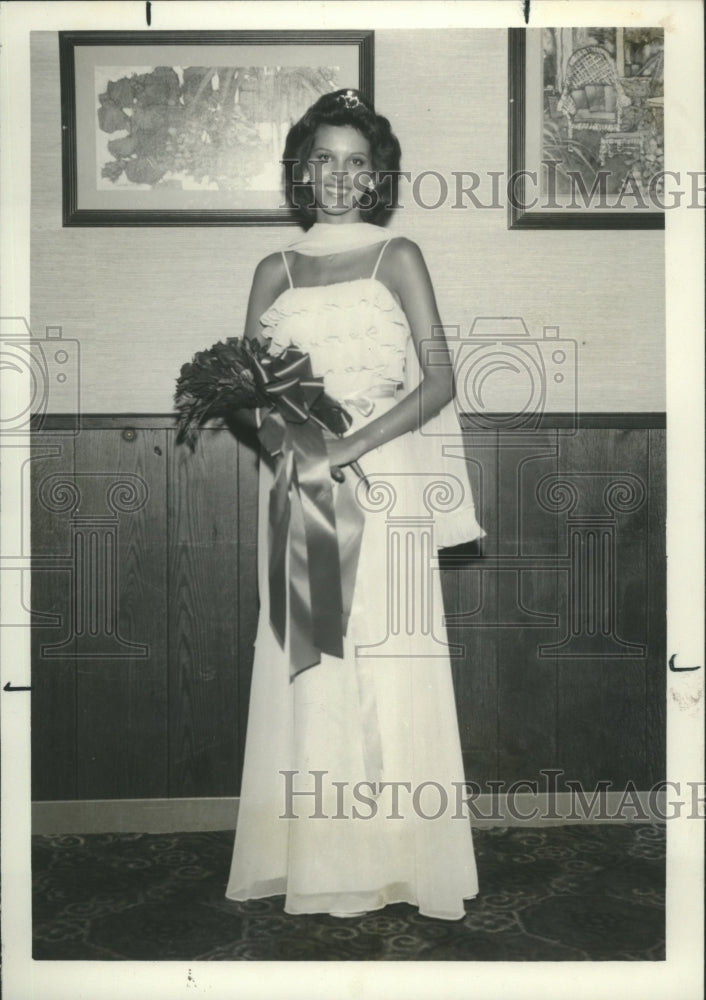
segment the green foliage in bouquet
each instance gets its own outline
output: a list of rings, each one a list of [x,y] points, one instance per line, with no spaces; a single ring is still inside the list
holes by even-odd
[[[256,340],[245,338],[229,338],[224,342],[218,342],[209,349],[197,353],[191,361],[182,366],[175,394],[175,405],[178,413],[177,428],[177,441],[187,443],[192,450],[195,446],[198,430],[207,421],[213,418],[226,418],[235,411],[241,409],[254,409],[267,404],[267,399],[263,391],[258,388],[253,374],[254,360],[266,354],[266,347]]]

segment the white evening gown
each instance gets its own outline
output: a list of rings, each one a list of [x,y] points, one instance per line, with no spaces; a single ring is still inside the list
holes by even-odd
[[[431,607],[433,634],[445,640],[439,572],[431,572],[431,552],[407,553],[406,570],[395,579],[387,527],[411,505],[418,510],[418,453],[408,433],[365,455],[360,463],[371,483],[389,482],[397,493],[393,509],[378,491],[378,509],[367,512],[343,659],[328,656],[290,681],[288,652],[281,649],[269,623],[267,555],[267,505],[272,473],[264,460],[260,467],[259,568],[260,617],[256,643],[241,794],[227,896],[235,901],[284,894],[287,914],[367,912],[395,902],[409,902],[430,918],[461,919],[465,900],[478,894],[470,820],[459,806],[464,776],[449,655],[442,643],[433,643],[420,613],[410,629],[410,608]],[[314,375],[323,376],[328,394],[345,403],[372,391],[374,411],[365,418],[356,405],[347,405],[356,426],[395,404],[394,398],[375,398],[376,386],[403,383],[411,333],[405,315],[389,289],[374,276],[322,286],[287,288],[260,319],[275,352],[292,344],[310,354]],[[370,703],[375,735],[383,769],[370,771]],[[400,782],[396,807],[391,786],[372,789],[362,781]],[[466,538],[482,535],[471,511]],[[427,579],[428,592],[420,595],[420,580]],[[378,645],[383,655],[370,655],[370,647]],[[415,561],[426,558],[428,573]],[[384,641],[392,630],[394,643]]]

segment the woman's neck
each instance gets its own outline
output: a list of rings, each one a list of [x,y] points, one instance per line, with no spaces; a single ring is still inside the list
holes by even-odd
[[[341,215],[335,216],[330,215],[317,208],[315,222],[322,225],[332,225],[337,226],[358,224],[364,221],[361,217],[360,211],[352,211]]]
[[[336,224],[316,223],[304,234],[299,237],[287,248],[308,255],[323,256],[358,249],[385,241],[387,233],[379,227],[359,220],[356,224],[350,223],[344,225]]]

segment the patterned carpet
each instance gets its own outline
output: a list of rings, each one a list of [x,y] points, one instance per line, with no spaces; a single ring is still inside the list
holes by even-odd
[[[43,960],[310,960],[421,961],[664,960],[665,826],[609,823],[600,825],[485,829],[474,832],[481,890],[478,899],[467,902],[465,919],[451,922],[420,917],[415,908],[402,903],[359,918],[342,920],[327,916],[289,916],[282,913],[283,896],[237,904],[222,896],[231,858],[233,832],[212,832],[164,835],[124,834],[34,836],[33,841],[33,958]]]

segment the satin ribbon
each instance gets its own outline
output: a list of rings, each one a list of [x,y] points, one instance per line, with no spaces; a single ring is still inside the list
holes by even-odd
[[[343,398],[343,403],[349,406],[353,406],[366,418],[372,414],[375,408],[375,398],[388,398],[393,397],[404,387],[399,383],[389,381],[371,386],[349,395]]]
[[[364,519],[349,482],[341,483],[334,495],[323,428],[311,414],[311,407],[323,390],[323,380],[311,378],[310,357],[290,348],[282,358],[264,359],[256,365],[256,382],[272,407],[261,422],[258,434],[262,445],[275,461],[275,476],[269,499],[268,525],[269,545],[270,622],[282,648],[290,629],[290,677],[320,662],[322,652],[341,658],[352,601]],[[287,554],[289,554],[289,577],[287,581]]]
[[[280,645],[284,648],[288,626],[290,634],[290,677],[320,662],[322,653],[341,658],[351,607],[365,516],[356,501],[352,484],[347,480],[333,489],[324,437],[317,425],[311,422],[300,425],[287,424],[279,413],[270,413],[262,421],[260,437],[268,452],[276,440],[280,442],[280,453],[275,456],[275,479],[270,493],[268,526],[269,546],[270,619]],[[289,572],[287,581],[287,551],[289,555]]]

